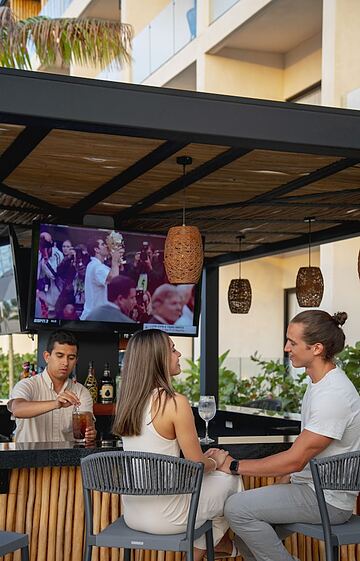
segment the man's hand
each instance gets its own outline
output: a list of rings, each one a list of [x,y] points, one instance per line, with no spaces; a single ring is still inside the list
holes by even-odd
[[[278,484],[289,484],[291,479],[291,477],[289,473],[288,475],[280,476],[276,478],[275,483]]]
[[[88,426],[85,431],[85,444],[91,444],[95,442],[96,440],[97,433],[95,428],[94,425],[92,426]]]
[[[223,466],[229,456],[229,452],[221,449],[215,448],[209,448],[204,454],[205,456],[213,459],[216,461],[217,469],[224,471]]]
[[[76,394],[72,392],[69,390],[64,390],[62,393],[58,394],[57,398],[56,399],[57,409],[71,407],[69,406],[80,405],[81,402],[76,395]]]

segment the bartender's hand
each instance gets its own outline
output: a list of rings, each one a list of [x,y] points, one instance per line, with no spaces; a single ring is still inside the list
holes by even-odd
[[[94,426],[88,426],[85,431],[85,444],[91,444],[95,442],[96,440],[97,432]]]
[[[224,471],[222,468],[223,465],[229,455],[229,452],[222,449],[214,448],[210,448],[203,454],[207,457],[214,459],[219,470]]]
[[[69,390],[64,390],[62,393],[58,394],[58,395],[55,401],[56,403],[56,409],[71,407],[69,406],[80,405],[81,402],[76,395],[76,394]]]

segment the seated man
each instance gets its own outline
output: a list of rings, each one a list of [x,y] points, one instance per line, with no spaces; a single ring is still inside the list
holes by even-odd
[[[94,308],[93,311],[88,314],[87,320],[96,321],[124,322],[135,323],[130,317],[132,311],[136,303],[136,295],[135,282],[130,278],[123,275],[119,275],[112,279],[107,288],[108,303]]]
[[[14,387],[7,407],[16,420],[16,442],[56,442],[73,440],[72,421],[73,406],[78,405],[82,411],[93,411],[93,403],[90,393],[83,385],[72,380],[69,377],[77,361],[78,349],[78,342],[72,333],[59,330],[52,333],[49,338],[44,356],[47,366],[41,374],[21,380]],[[96,439],[96,431],[94,427],[87,427],[85,435],[86,444]]]
[[[279,525],[287,523],[322,523],[311,474],[309,462],[313,457],[319,458],[359,450],[360,446],[360,396],[347,376],[335,363],[334,356],[343,349],[345,337],[341,327],[348,315],[344,313],[338,313],[333,316],[324,311],[310,310],[299,313],[288,325],[286,349],[294,368],[304,367],[310,379],[302,404],[302,431],[290,449],[280,453],[260,459],[238,461],[228,456],[220,469],[231,474],[262,476],[283,476],[281,484],[250,490],[231,496],[225,504],[224,514],[235,534],[235,542],[246,561],[294,561],[280,540],[286,536]],[[345,491],[324,490],[331,524],[341,524],[350,518],[355,504],[357,493]],[[206,453],[215,459],[218,453],[215,449]],[[274,531],[275,524],[279,535]],[[231,551],[231,543],[227,549]]]

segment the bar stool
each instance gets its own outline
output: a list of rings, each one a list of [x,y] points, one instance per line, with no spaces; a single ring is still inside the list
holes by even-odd
[[[13,552],[21,548],[21,557],[22,561],[29,561],[29,554],[28,543],[29,545],[28,535],[15,532],[0,531],[0,557]]]
[[[297,523],[277,525],[279,528],[303,534],[310,537],[325,541],[326,561],[338,561],[339,545],[360,544],[360,516],[352,515],[348,521],[342,524],[336,525],[331,525],[326,504],[323,489],[329,490],[360,491],[360,451],[356,451],[347,453],[311,460],[310,465],[322,522],[322,524]]]
[[[130,561],[131,549],[173,551],[186,552],[186,561],[193,561],[194,540],[205,534],[208,561],[214,561],[212,522],[208,520],[197,529],[195,523],[204,467],[202,463],[197,463],[176,457],[150,453],[136,452],[111,451],[95,453],[81,459],[81,467],[83,483],[86,527],[86,539],[84,561],[91,561],[92,546],[124,548],[124,560]],[[133,530],[127,526],[122,516],[97,534],[93,534],[93,508],[91,491],[96,491],[129,495],[147,496],[191,494],[191,498],[186,531],[178,534],[154,534]]]

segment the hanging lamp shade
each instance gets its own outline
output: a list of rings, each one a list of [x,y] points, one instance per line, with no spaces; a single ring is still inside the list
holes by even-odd
[[[320,306],[322,300],[324,289],[324,282],[322,273],[319,267],[310,266],[308,267],[300,267],[296,280],[296,295],[298,303],[300,307],[316,307]]]
[[[202,238],[199,229],[195,226],[182,225],[171,227],[168,232],[165,243],[164,254],[164,263],[166,272],[168,279],[171,284],[196,284],[199,280],[201,275],[203,264],[203,247]]]
[[[231,313],[244,314],[248,313],[250,309],[252,300],[252,292],[250,283],[248,279],[237,278],[239,279],[232,279],[229,286],[228,293],[228,300],[229,308]]]
[[[176,162],[183,167],[183,178],[184,182],[183,189],[183,224],[180,226],[174,226],[169,229],[165,242],[164,255],[164,265],[168,279],[171,284],[196,284],[199,280],[201,275],[204,259],[202,238],[199,229],[195,226],[189,226],[185,224],[185,212],[186,206],[185,185],[185,180],[186,166],[192,164],[192,158],[189,156],[178,156]]]
[[[308,223],[308,259],[309,265],[306,267],[300,267],[297,274],[296,283],[296,295],[298,303],[300,307],[319,307],[322,300],[324,289],[324,282],[322,273],[320,268],[318,267],[311,266],[311,223],[316,219],[312,217],[308,217],[303,220]]]
[[[228,292],[228,302],[229,308],[231,313],[241,314],[245,314],[249,312],[251,306],[252,298],[252,292],[250,283],[248,279],[241,278],[241,257],[239,260],[239,278],[232,279],[229,285]],[[241,256],[241,242],[245,235],[238,235],[237,238],[239,242],[239,253]]]

